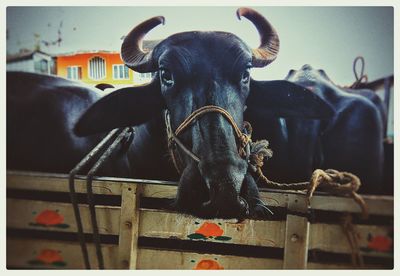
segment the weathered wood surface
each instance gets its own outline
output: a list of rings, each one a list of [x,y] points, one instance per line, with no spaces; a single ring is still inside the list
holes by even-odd
[[[121,244],[128,247],[130,236],[135,233],[136,226],[140,236],[158,238],[171,238],[187,240],[200,240],[204,241],[230,243],[283,248],[285,244],[285,232],[289,239],[287,244],[294,233],[288,234],[285,221],[264,221],[246,220],[237,224],[235,220],[203,220],[176,213],[149,209],[140,209],[139,217],[134,216],[134,193],[132,189],[132,196],[123,203],[124,207],[131,210],[121,212],[121,208],[114,206],[97,206],[96,211],[100,234],[120,235]],[[11,228],[69,232],[76,232],[77,228],[72,207],[69,203],[62,203],[17,199],[7,198],[7,227]],[[317,249],[328,252],[341,253],[350,253],[351,251],[345,235],[340,225],[316,223],[310,225],[308,249]],[[369,238],[384,237],[388,239],[393,230],[393,226],[355,225],[360,237],[360,247],[366,249],[371,248]],[[87,205],[80,205],[84,233],[92,233],[89,211]],[[40,224],[37,222],[46,222],[46,218],[37,218],[44,211],[51,212],[46,224]],[[215,236],[207,237],[196,236],[196,231],[214,233]],[[297,220],[288,214],[288,221],[293,221],[296,227],[303,224],[297,225]],[[209,230],[199,229],[206,223],[210,224]],[[370,255],[382,255],[378,251],[371,249]],[[129,261],[125,252],[121,260]],[[223,240],[217,240],[218,236],[227,237]],[[57,218],[58,214],[63,218]],[[119,230],[123,225],[123,230]],[[127,243],[122,243],[123,239]],[[130,188],[129,184],[126,189]]]
[[[118,262],[119,268],[124,269],[137,269],[137,258],[139,230],[140,221],[139,220],[139,211],[140,185],[131,186],[133,185],[124,184],[122,187],[122,199],[120,215],[120,232],[119,239]]]
[[[139,249],[138,264],[138,269],[199,269],[202,265],[201,261],[206,261],[202,263],[205,266],[214,267],[214,269],[243,269],[247,270],[270,269],[283,269],[283,259],[243,257],[226,255],[210,254],[201,254],[189,252],[184,252],[168,250],[144,249]],[[348,263],[323,263],[307,262],[307,269],[352,269],[357,268]],[[365,264],[363,268],[376,269],[389,268],[385,266],[377,264]]]
[[[344,212],[361,213],[361,208],[352,198],[338,197],[326,195],[321,195],[317,196],[312,196],[310,203],[312,209],[319,210],[329,211]],[[394,212],[393,196],[384,196],[362,195],[369,209],[369,213],[372,215],[378,215],[393,216]]]
[[[307,269],[326,269],[324,270],[333,269],[359,269],[363,270],[368,269],[391,269],[393,268],[388,266],[381,264],[383,265],[377,264],[366,264],[365,263],[363,267],[354,267],[352,264],[348,263],[345,264],[341,263],[323,263],[309,262],[307,265]]]
[[[201,254],[186,252],[173,251],[149,249],[138,249],[137,254],[137,269],[194,269],[202,267],[225,269],[278,269],[282,268],[282,260],[231,256],[225,256],[214,254]],[[7,239],[7,267],[51,269],[85,269],[83,260],[78,243],[57,241],[20,239]],[[119,267],[117,263],[118,249],[116,245],[103,245],[102,246],[105,264],[105,268],[110,269]],[[88,244],[89,257],[93,268],[98,268],[94,244]],[[214,267],[218,265],[221,267]]]
[[[147,249],[140,249],[138,259],[138,268],[143,269],[220,269],[282,269],[282,260],[278,259],[273,259],[246,257],[212,254],[198,254],[198,253],[161,250]]]
[[[93,192],[97,194],[121,195],[121,186],[123,183],[135,185],[139,184],[143,184],[143,191],[142,195],[145,197],[164,198],[174,198],[176,194],[176,183],[168,181],[140,180],[141,179],[127,179],[107,177],[98,177],[93,182]],[[49,174],[30,172],[7,171],[7,188],[31,190],[36,190],[65,192],[69,192],[68,180],[68,176],[61,174]],[[356,204],[352,198],[339,197],[326,195],[320,195],[316,194],[311,200],[311,208],[318,210],[361,213],[360,207]],[[362,195],[369,207],[370,214],[393,216],[393,197],[389,196],[372,196]],[[281,207],[287,207],[288,201],[288,194],[296,195],[299,199],[304,198],[304,193],[300,192],[286,191],[268,190],[261,192],[261,197],[268,206]],[[86,193],[86,183],[82,176],[76,180],[76,191],[80,193]]]
[[[174,198],[176,191],[176,183],[170,182],[102,177],[93,181],[95,194],[122,195],[122,206],[97,206],[96,210],[100,234],[119,235],[119,247],[115,245],[103,245],[106,268],[183,269],[194,269],[201,260],[203,265],[217,265],[226,269],[311,268],[351,268],[351,264],[323,264],[307,262],[307,252],[314,249],[329,252],[347,254],[351,252],[347,239],[340,225],[320,223],[310,225],[305,217],[298,215],[307,211],[304,193],[291,191],[285,192],[270,190],[261,192],[261,198],[270,206],[281,207],[289,209],[286,221],[260,221],[248,220],[238,223],[234,220],[204,220],[168,211],[138,208],[139,197]],[[59,241],[29,240],[25,237],[20,239],[12,238],[7,242],[7,266],[12,267],[77,268],[84,268],[79,244]],[[12,228],[70,232],[77,232],[73,210],[71,204],[65,203],[7,198],[7,227]],[[227,256],[181,252],[174,249],[164,250],[138,248],[137,241],[138,236],[154,238],[192,240],[284,248],[284,260]],[[69,191],[68,178],[64,175],[8,171],[7,176],[7,189],[65,192]],[[393,226],[354,225],[360,239],[361,255],[366,256],[381,257],[393,259],[390,243],[393,236]],[[315,195],[311,200],[311,208],[318,210],[359,213],[361,208],[350,198],[321,195]],[[370,214],[393,216],[393,197],[379,196],[363,196],[369,206]],[[43,254],[44,249],[57,260],[61,253],[69,257],[68,261],[59,261],[55,264],[45,263],[39,264],[36,257]],[[83,221],[84,233],[92,233],[88,206],[81,203],[80,208]],[[75,181],[77,192],[86,193],[86,183],[83,177]],[[380,244],[377,249],[373,242],[374,238],[385,240],[387,249],[383,250]],[[94,247],[90,243],[89,250],[94,263],[96,263]],[[18,254],[18,250],[25,250],[31,253]],[[55,253],[50,250],[62,251]],[[367,267],[381,267],[367,265]]]
[[[285,221],[264,221],[246,220],[240,223],[235,220],[224,220],[222,219],[208,220],[199,219],[176,213],[168,212],[164,212],[156,210],[143,210],[140,214],[140,226],[139,230],[140,236],[158,238],[171,238],[187,240],[188,239],[215,242],[254,245],[259,246],[278,247],[282,248],[284,244]]]
[[[351,251],[347,238],[340,225],[330,224],[324,224],[311,224],[310,231],[309,250],[316,249],[328,252],[339,253],[350,253]],[[376,237],[385,237],[389,243],[392,238],[388,237],[393,233],[393,226],[358,225],[355,225],[355,229],[359,236],[359,242],[360,248],[371,250],[370,252],[363,252],[364,255],[377,256],[390,256],[390,252],[389,250],[384,254],[374,249],[371,242]]]
[[[7,172],[7,188],[42,191],[63,192],[69,192],[69,184],[68,175],[38,174],[40,173],[29,173]],[[121,195],[121,184],[117,182],[109,181],[103,181],[93,180],[92,185],[94,194],[117,195]],[[82,179],[75,179],[75,187],[76,193],[86,193],[86,180]]]
[[[50,231],[77,232],[76,222],[72,206],[70,203],[65,203],[41,201],[19,199],[7,198],[7,227],[13,228],[41,230]],[[120,215],[120,207],[112,206],[96,206],[96,215],[100,234],[107,234],[118,235],[119,233]],[[88,205],[84,204],[79,204],[80,211],[83,225],[83,231],[86,233],[92,233],[92,229]]]
[[[310,224],[305,216],[294,215],[291,213],[306,214],[307,210],[307,203],[305,198],[299,199],[296,195],[290,194],[288,196],[288,214],[286,220],[285,240],[284,249],[284,257],[283,268],[286,269],[305,269],[307,266],[308,249],[309,231],[309,226]]]
[[[283,260],[279,259],[246,257],[212,254],[201,254],[190,252],[183,252],[177,251],[139,248],[137,258],[137,269],[194,269],[202,267],[230,269],[283,269]],[[68,242],[58,241],[8,238],[7,241],[7,268],[28,268],[51,269],[85,269],[80,249],[79,244],[75,242]],[[117,257],[118,255],[118,245],[104,245],[103,243],[102,247],[106,269],[119,268]],[[354,268],[349,264],[338,264],[318,263],[308,262],[307,269],[349,269]],[[98,268],[94,244],[88,244],[89,257],[93,268]],[[374,265],[366,264],[364,268],[385,268],[381,265]]]
[[[13,267],[24,268],[55,269],[85,269],[83,258],[80,248],[79,243],[73,242],[42,240],[8,238],[7,241],[7,268]],[[104,260],[105,268],[116,268],[117,266],[118,245],[108,245],[102,244],[102,249]],[[89,259],[92,268],[98,268],[98,266],[94,244],[88,244]]]

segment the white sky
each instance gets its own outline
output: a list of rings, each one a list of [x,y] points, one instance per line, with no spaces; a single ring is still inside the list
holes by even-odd
[[[265,68],[253,70],[252,74],[255,79],[283,79],[290,69],[297,69],[307,63],[316,68],[324,69],[334,82],[344,85],[352,83],[354,79],[352,69],[353,59],[360,54],[366,59],[366,72],[370,80],[393,74],[393,9],[389,7],[253,7],[267,18],[276,29],[280,37],[281,49],[275,62]],[[245,19],[239,21],[235,14],[237,7],[195,7],[160,7],[154,6],[150,7],[7,7],[7,28],[9,32],[7,52],[15,52],[22,47],[32,48],[34,43],[34,33],[40,34],[42,40],[56,40],[59,23],[63,20],[62,33],[63,42],[60,47],[56,46],[48,47],[42,46],[43,51],[51,53],[62,53],[80,50],[119,50],[122,42],[121,37],[137,24],[153,16],[162,15],[166,17],[166,24],[153,29],[145,39],[160,39],[177,32],[196,30],[214,30],[231,32],[239,36],[252,47],[257,47],[259,40],[257,32],[253,25]]]

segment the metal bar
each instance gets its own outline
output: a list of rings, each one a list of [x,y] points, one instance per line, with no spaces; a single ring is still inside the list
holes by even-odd
[[[78,230],[78,238],[83,256],[86,269],[91,269],[90,265],[86,243],[84,236],[81,218],[76,196],[75,187],[75,182],[74,182],[76,174],[89,162],[97,155],[97,153],[105,147],[111,139],[115,137],[120,130],[117,129],[110,131],[108,135],[94,148],[90,152],[70,171],[69,176],[69,191],[71,202],[73,206],[74,212]]]
[[[99,267],[100,269],[104,269],[104,261],[101,249],[100,242],[100,238],[97,223],[93,192],[92,189],[92,181],[95,174],[108,159],[118,146],[122,140],[126,137],[126,135],[130,129],[129,127],[123,130],[92,167],[87,175],[87,196],[91,218],[92,227],[93,233],[93,238],[96,248],[96,253],[98,261]]]

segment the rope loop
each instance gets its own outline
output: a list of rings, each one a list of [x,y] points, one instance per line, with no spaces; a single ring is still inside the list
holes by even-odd
[[[357,89],[362,83],[367,83],[368,81],[368,77],[365,73],[364,75],[365,64],[365,60],[364,57],[360,56],[358,56],[354,59],[353,64],[353,72],[356,80],[355,81],[349,88],[353,89]],[[358,61],[361,61],[361,67],[360,72],[358,75],[357,69],[357,65]]]
[[[252,142],[251,138],[252,128],[249,122],[244,122],[243,124],[244,132],[238,127],[234,119],[230,113],[226,110],[221,107],[213,105],[208,105],[200,108],[191,113],[177,128],[174,133],[171,124],[168,110],[165,111],[165,120],[166,128],[168,139],[168,146],[172,160],[179,174],[181,170],[178,163],[183,163],[178,161],[175,153],[177,145],[190,157],[197,162],[201,161],[191,150],[186,147],[178,137],[178,135],[184,131],[197,119],[207,113],[213,112],[222,114],[228,121],[232,125],[235,135],[238,140],[238,151],[239,155],[243,158],[247,158],[247,152],[246,147]]]
[[[267,140],[263,140],[251,143],[250,166],[258,179],[257,181],[261,181],[268,188],[287,190],[305,190],[308,203],[309,204],[312,196],[317,187],[322,191],[341,196],[351,196],[361,208],[362,218],[368,218],[368,208],[362,197],[356,193],[361,185],[360,179],[354,174],[347,172],[341,172],[331,169],[324,170],[316,169],[311,176],[310,181],[307,181],[295,183],[280,183],[269,180],[263,173],[261,169],[264,164],[263,161],[265,157],[270,158],[272,157],[272,152],[268,147],[269,145]]]

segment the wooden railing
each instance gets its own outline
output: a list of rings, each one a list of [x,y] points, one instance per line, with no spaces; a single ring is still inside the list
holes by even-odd
[[[97,196],[96,213],[106,268],[155,269],[185,269],[208,268],[240,269],[331,268],[354,268],[350,255],[354,249],[350,246],[340,222],[344,213],[352,215],[354,228],[359,240],[357,251],[364,260],[364,268],[393,268],[393,197],[383,196],[363,196],[371,211],[369,220],[360,219],[360,208],[352,199],[318,194],[312,198],[310,209],[305,203],[304,193],[267,190],[261,192],[262,198],[275,213],[267,220],[246,220],[240,223],[235,220],[203,220],[169,210],[164,201],[175,197],[177,185],[171,182],[100,177],[93,182],[93,192]],[[68,175],[7,171],[7,268],[84,268],[83,258],[76,235],[77,229],[72,206],[68,200]],[[82,195],[80,206],[84,232],[89,239],[92,232],[88,207]],[[92,267],[98,267],[94,245],[89,242],[88,249]],[[84,177],[76,179],[76,192],[84,194],[86,190]]]

